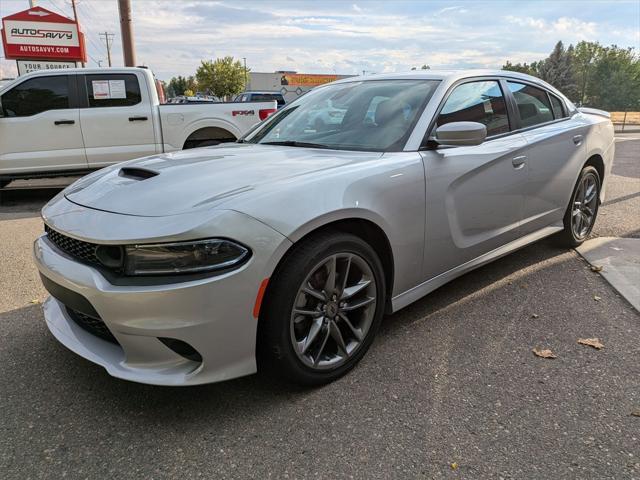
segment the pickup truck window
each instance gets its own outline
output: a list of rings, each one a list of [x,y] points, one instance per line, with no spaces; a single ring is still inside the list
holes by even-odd
[[[50,110],[59,109],[65,109],[69,108],[69,101],[68,78],[65,74],[61,76],[46,76],[31,79],[21,83],[2,95],[2,101],[3,115],[6,117],[19,117],[30,116]]]
[[[137,76],[133,74],[94,74],[92,75],[86,75],[86,87],[89,107],[122,107],[135,105],[141,102],[141,95],[140,88]]]

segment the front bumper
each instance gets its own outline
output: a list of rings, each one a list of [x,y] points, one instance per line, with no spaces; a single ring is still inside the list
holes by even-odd
[[[44,303],[44,314],[49,330],[64,345],[81,356],[104,367],[111,376],[142,383],[161,385],[192,385],[226,380],[256,372],[255,353],[257,322],[252,313],[260,282],[269,276],[278,254],[289,242],[283,236],[250,217],[234,212],[244,224],[239,231],[248,237],[236,239],[253,247],[253,257],[237,270],[220,275],[186,282],[160,285],[113,285],[95,268],[78,262],[59,250],[43,235],[34,242],[34,260],[41,274],[49,281],[86,299],[97,312],[118,343],[111,343],[88,332],[75,323],[61,300],[51,297]],[[190,345],[201,355],[203,361],[193,361],[180,355],[161,342],[159,338],[177,339]]]

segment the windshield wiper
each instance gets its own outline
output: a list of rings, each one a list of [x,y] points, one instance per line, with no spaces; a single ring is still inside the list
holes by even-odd
[[[308,148],[314,148],[331,149],[336,148],[331,146],[323,144],[312,143],[306,142],[302,142],[291,140],[284,140],[282,141],[277,141],[259,142],[260,144],[267,145],[273,145],[286,146]]]

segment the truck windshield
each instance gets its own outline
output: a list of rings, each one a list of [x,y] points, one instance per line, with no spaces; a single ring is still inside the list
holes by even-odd
[[[310,92],[279,112],[243,140],[247,143],[274,144],[292,146],[369,151],[397,151],[402,149],[421,113],[438,84],[438,80],[370,80],[329,85]]]

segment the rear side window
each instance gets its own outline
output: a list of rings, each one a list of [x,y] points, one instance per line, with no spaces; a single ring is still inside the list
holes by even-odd
[[[89,107],[122,107],[135,105],[141,102],[141,96],[140,87],[137,76],[133,74],[95,74],[93,75],[86,75],[86,85]]]
[[[549,94],[549,95],[553,109],[555,119],[558,119],[567,117],[566,109],[563,102],[553,94]]]
[[[512,92],[517,104],[521,125],[524,128],[551,121],[555,118],[554,117],[547,93],[543,90],[526,84],[508,81],[507,83],[510,91]]]
[[[468,121],[483,123],[487,128],[487,136],[497,135],[509,131],[509,123],[505,99],[498,81],[479,81],[461,84],[453,90],[447,99],[437,121],[437,127],[451,122]]]
[[[26,81],[14,87],[3,95],[1,99],[3,115],[7,117],[21,117],[33,115],[50,110],[63,109],[69,108],[69,100],[68,77],[65,75],[61,76],[49,76],[34,78]]]
[[[284,105],[285,103],[283,96],[280,94],[253,94],[252,97],[252,101],[256,102],[267,101],[271,101],[276,100],[278,105]]]

